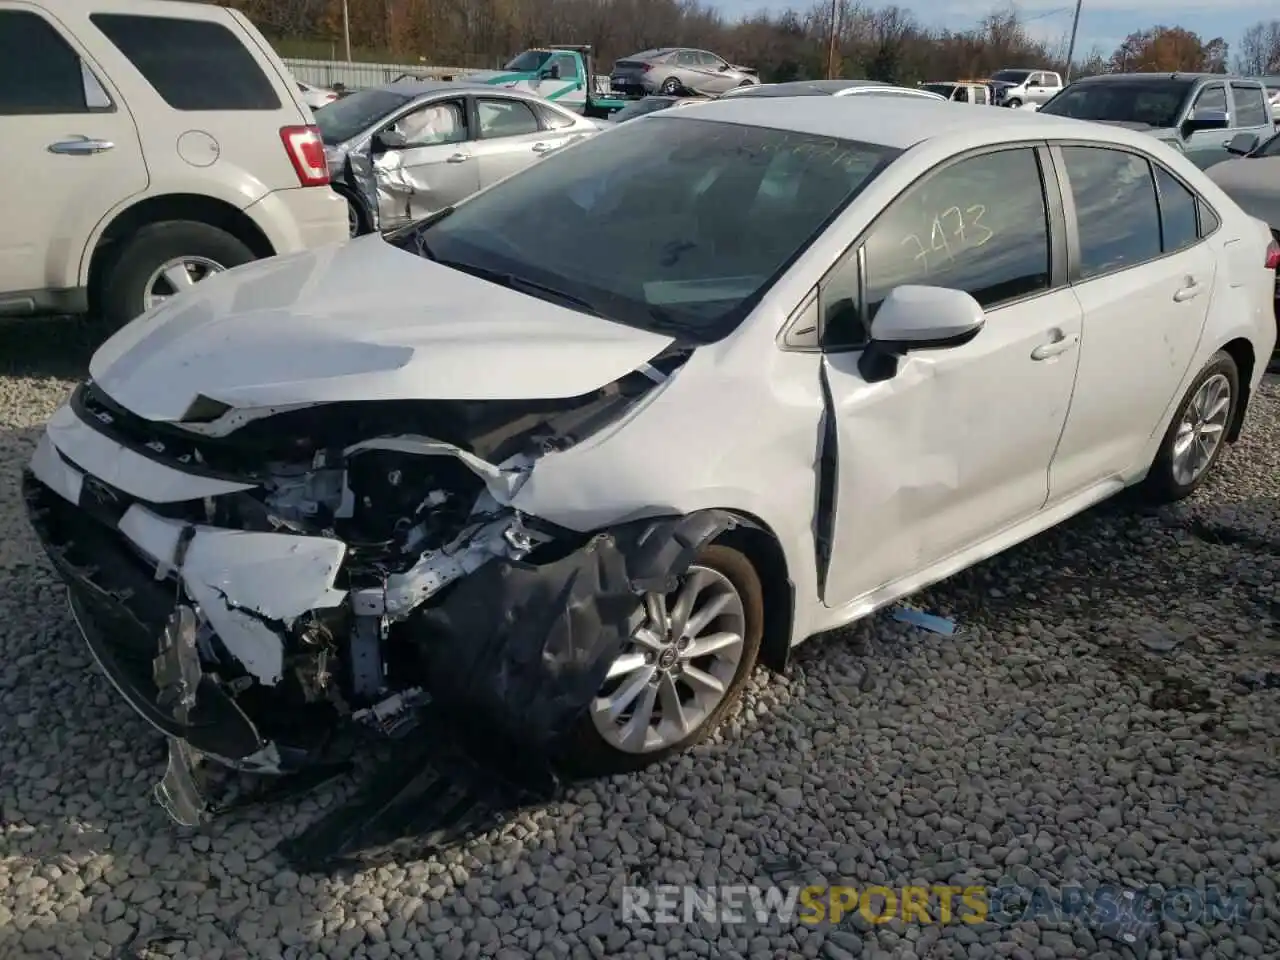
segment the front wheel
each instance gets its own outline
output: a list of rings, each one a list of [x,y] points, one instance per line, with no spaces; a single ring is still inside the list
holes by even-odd
[[[1020,108],[1022,105],[1022,99],[1014,98],[1009,100],[1005,104],[1006,107],[1014,109]]]
[[[1183,499],[1193,493],[1203,482],[1221,453],[1227,432],[1235,414],[1239,395],[1239,373],[1234,359],[1224,351],[1218,351],[1196,377],[1179,405],[1141,490],[1152,502],[1167,503]]]
[[[650,594],[643,599],[643,619],[623,651],[615,660],[602,687],[580,723],[564,765],[574,773],[591,776],[636,770],[695,744],[713,732],[738,699],[755,666],[763,632],[763,593],[758,575],[749,560],[738,551],[720,544],[706,546],[670,595]]]

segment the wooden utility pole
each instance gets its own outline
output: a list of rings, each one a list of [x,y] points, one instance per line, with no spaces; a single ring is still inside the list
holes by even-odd
[[[342,5],[343,29],[345,53],[345,58],[349,63],[352,59],[351,54],[350,31],[349,17],[348,0],[343,0]]]
[[[839,0],[832,0],[831,9],[831,16],[827,70],[827,79],[836,79],[836,57],[839,11],[838,6]]]
[[[1075,10],[1067,55],[1066,73],[1063,79],[1065,83],[1069,82],[1073,63],[1074,52],[1077,36],[1078,26],[1081,10],[1082,0],[1076,0]]]

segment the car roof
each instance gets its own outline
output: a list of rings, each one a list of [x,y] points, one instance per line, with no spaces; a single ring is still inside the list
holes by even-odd
[[[530,98],[525,92],[478,82],[469,82],[464,79],[455,81],[441,80],[402,80],[367,89],[374,89],[402,94],[412,97],[449,92],[461,95],[480,93]]]
[[[955,139],[959,150],[987,143],[1040,139],[1082,139],[1150,146],[1151,136],[1071,118],[1043,115],[1037,111],[992,110],[980,126],[975,126],[971,107],[923,97],[822,97],[788,98],[784,102],[768,97],[732,97],[708,102],[698,111],[663,111],[658,117],[676,122],[718,121],[763,127],[789,132],[860,141],[903,150],[928,140]]]
[[[1148,72],[1133,72],[1118,74],[1102,74],[1078,78],[1074,83],[1110,82],[1140,80],[1148,81],[1155,80],[1198,80],[1202,79],[1233,80],[1255,79],[1250,78],[1205,72]]]

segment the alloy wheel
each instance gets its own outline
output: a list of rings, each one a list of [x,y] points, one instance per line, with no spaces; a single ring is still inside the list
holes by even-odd
[[[723,701],[735,677],[745,649],[746,614],[742,598],[728,577],[708,566],[693,565],[672,594],[646,594],[643,619],[625,648],[612,664],[604,684],[591,707],[591,716],[598,734],[613,747],[628,754],[652,753],[684,741],[706,722]]]
[[[1181,486],[1188,486],[1200,478],[1209,465],[1222,442],[1231,408],[1231,383],[1223,373],[1217,373],[1207,379],[1197,390],[1184,411],[1173,442],[1171,463],[1174,480]]]
[[[223,272],[226,268],[214,260],[198,256],[188,255],[166,261],[151,274],[144,287],[143,300],[144,309],[149,310],[214,274]]]

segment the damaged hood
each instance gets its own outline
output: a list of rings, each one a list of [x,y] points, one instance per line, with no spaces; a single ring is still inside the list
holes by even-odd
[[[238,408],[302,405],[334,402],[422,399],[555,399],[583,395],[632,372],[671,344],[672,338],[604,320],[526,295],[405,253],[374,234],[352,242],[259,261],[214,277],[123,328],[95,353],[89,374],[116,403],[149,420],[179,421],[199,395]]]

